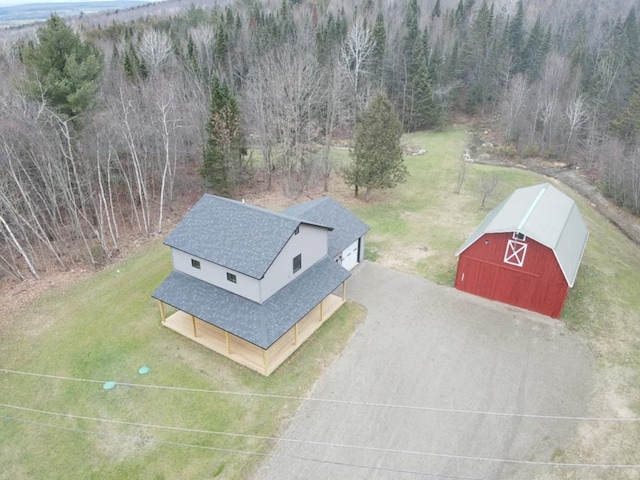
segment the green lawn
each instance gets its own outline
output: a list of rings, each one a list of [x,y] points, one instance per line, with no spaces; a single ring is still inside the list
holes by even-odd
[[[281,367],[267,378],[236,364],[161,326],[158,305],[149,295],[172,267],[168,248],[155,242],[134,258],[111,267],[74,287],[58,291],[28,308],[2,333],[1,368],[69,377],[200,389],[305,396],[320,373],[344,346],[364,313],[361,307],[349,303],[335,315]],[[0,406],[0,415],[29,423],[3,419],[0,431],[0,478],[14,479],[79,478],[146,478],[150,479],[197,478],[244,478],[255,466],[262,456],[216,452],[213,448],[267,452],[270,446],[268,441],[208,434],[200,434],[61,417]],[[130,422],[262,436],[274,436],[283,422],[298,406],[298,401],[119,386],[105,391],[101,384],[0,373],[1,403],[27,408]],[[149,374],[141,375],[136,372],[143,364],[152,367]],[[204,446],[208,449],[157,443],[153,441]],[[94,434],[61,429],[91,430]]]

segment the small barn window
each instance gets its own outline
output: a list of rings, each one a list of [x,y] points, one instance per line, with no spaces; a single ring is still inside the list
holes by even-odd
[[[236,275],[229,272],[226,273],[227,280],[233,283],[237,283],[237,279]]]
[[[523,234],[523,233],[515,231],[514,233],[513,231],[513,237],[511,237],[515,240],[522,241],[522,242],[526,241],[526,235]]]
[[[199,269],[201,268],[201,264],[199,260],[193,259],[191,259],[191,264],[193,268]]]
[[[505,253],[504,259],[504,263],[520,267],[523,267],[527,249],[527,244],[513,240],[508,240],[507,247]]]
[[[301,254],[299,254],[293,258],[293,273],[295,273],[300,270],[302,265],[301,260]]]

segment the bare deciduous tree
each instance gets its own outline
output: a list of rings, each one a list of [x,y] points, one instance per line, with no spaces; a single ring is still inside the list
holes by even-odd
[[[566,146],[563,158],[566,161],[571,147],[574,136],[580,128],[582,128],[588,120],[588,109],[587,104],[582,95],[578,94],[575,98],[568,102],[565,111],[567,117],[569,129],[568,130],[568,136],[566,142]]]
[[[351,27],[340,52],[339,63],[350,92],[352,107],[352,121],[355,122],[361,108],[367,101],[369,94],[366,80],[369,73],[367,69],[367,63],[374,52],[375,46],[375,42],[369,29],[361,18],[358,18]]]
[[[158,71],[159,67],[168,59],[172,48],[172,42],[166,33],[151,29],[147,29],[143,32],[139,47],[139,51],[143,58],[150,73],[154,73]]]

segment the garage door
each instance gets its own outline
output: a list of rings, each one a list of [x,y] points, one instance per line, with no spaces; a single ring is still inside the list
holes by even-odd
[[[342,265],[345,269],[350,270],[356,266],[358,262],[358,247],[359,241],[357,240],[342,252]]]

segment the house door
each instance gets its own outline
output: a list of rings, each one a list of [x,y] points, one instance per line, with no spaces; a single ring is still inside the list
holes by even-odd
[[[358,261],[358,249],[359,241],[357,240],[342,252],[342,265],[346,270],[351,270],[357,265]]]

